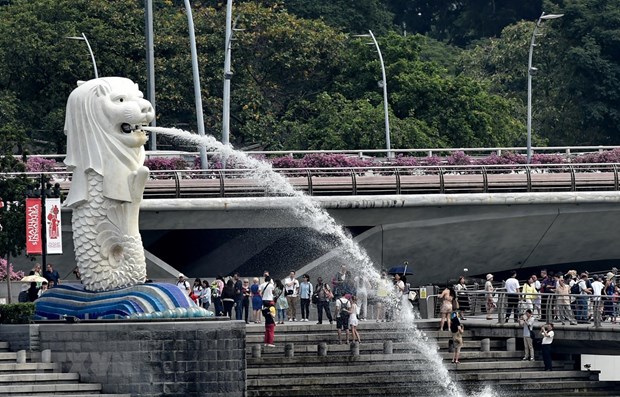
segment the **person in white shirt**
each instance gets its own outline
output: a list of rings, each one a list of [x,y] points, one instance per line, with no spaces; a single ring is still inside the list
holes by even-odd
[[[601,322],[602,318],[602,309],[601,298],[602,292],[604,288],[604,284],[601,281],[598,275],[592,276],[593,282],[591,283],[592,291],[593,314],[594,324],[595,326],[599,326]]]
[[[517,275],[516,271],[511,271],[511,277],[505,282],[506,294],[506,315],[505,320],[507,323],[510,318],[512,313],[514,312],[514,322],[518,322],[519,315],[518,314],[518,306],[520,285],[517,279]]]
[[[541,332],[542,338],[543,336],[542,343],[542,352],[544,363],[545,368],[543,369],[546,371],[552,371],[551,345],[554,337],[553,324],[548,323],[542,327]]]
[[[187,281],[186,277],[183,273],[179,273],[178,278],[177,284],[176,284],[179,289],[185,293],[191,287],[189,282]]]
[[[272,304],[276,304],[273,301],[274,296],[273,295],[274,284],[273,283],[270,276],[266,275],[264,279],[266,281],[260,285],[259,289],[262,297],[263,305],[264,306],[268,306],[268,303]]]
[[[296,321],[296,307],[298,299],[299,293],[299,282],[295,276],[295,271],[291,271],[288,277],[284,279],[284,291],[288,305],[287,313],[288,321]]]

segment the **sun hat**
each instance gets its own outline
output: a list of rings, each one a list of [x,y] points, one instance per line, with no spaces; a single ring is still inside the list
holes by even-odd
[[[609,280],[613,279],[615,275],[613,274],[615,273],[609,272],[608,272],[605,277],[608,281]]]
[[[491,274],[487,274],[486,276],[486,280],[489,280],[493,278],[493,275]]]

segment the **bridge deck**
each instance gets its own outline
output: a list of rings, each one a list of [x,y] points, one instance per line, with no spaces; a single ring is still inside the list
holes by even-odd
[[[392,167],[311,169],[274,169],[297,189],[314,196],[417,194],[496,193],[590,191],[620,191],[618,168],[616,164],[575,165],[540,165],[536,166],[516,165],[492,167],[488,166]],[[152,171],[144,193],[144,198],[197,198],[282,196],[268,183],[258,183],[248,170],[186,170],[182,171]],[[52,182],[60,182],[62,190],[69,191],[71,174],[67,173],[51,174]]]

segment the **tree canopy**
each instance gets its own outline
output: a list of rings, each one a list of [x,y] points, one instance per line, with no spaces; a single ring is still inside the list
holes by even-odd
[[[523,145],[525,140],[526,67],[529,44],[535,21],[542,11],[564,13],[564,18],[543,22],[533,61],[539,71],[533,80],[533,126],[535,142],[558,144],[613,144],[619,142],[620,34],[620,12],[611,0],[488,1],[368,0],[354,2],[313,0],[235,1],[234,16],[238,18],[232,48],[231,142],[238,147],[252,146],[268,149],[345,149],[386,147],[380,61],[375,49],[353,33],[375,32],[386,66],[389,114],[393,148],[421,147]],[[101,76],[120,75],[134,80],[146,91],[144,20],[143,3],[129,0],[8,0],[0,3],[0,133],[6,139],[0,142],[0,153],[65,152],[63,128],[66,99],[78,80],[93,78],[92,65],[85,43],[65,38],[84,34],[89,38]],[[158,125],[196,130],[187,20],[182,0],[154,0],[156,98]],[[225,3],[212,0],[193,3],[206,131],[218,137],[221,129]]]

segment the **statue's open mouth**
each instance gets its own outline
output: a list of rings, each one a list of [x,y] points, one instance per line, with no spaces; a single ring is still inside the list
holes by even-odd
[[[127,123],[123,123],[122,125],[121,123],[121,131],[128,134],[136,130],[141,130],[141,125],[135,125],[133,126]]]

